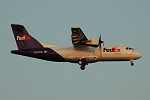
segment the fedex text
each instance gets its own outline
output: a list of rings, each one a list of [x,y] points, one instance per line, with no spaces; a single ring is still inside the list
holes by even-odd
[[[26,35],[22,36],[24,37],[17,36],[17,40],[31,40],[29,39],[31,38]]]
[[[103,48],[103,52],[121,52],[121,50],[116,48],[109,49],[105,48]]]

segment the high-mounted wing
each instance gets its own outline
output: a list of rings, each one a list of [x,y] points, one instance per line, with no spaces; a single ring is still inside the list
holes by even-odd
[[[87,39],[87,38],[79,27],[73,27],[71,28],[72,32],[72,36],[71,34],[72,40],[72,44],[73,42],[74,47],[80,44],[80,45],[84,45],[88,46],[97,47],[99,46],[99,41],[97,40],[91,39]]]
[[[72,36],[71,34],[72,40],[72,42],[75,47],[78,43],[79,44],[84,41],[85,43],[88,39],[87,38],[79,27],[73,27],[71,28],[72,32]]]

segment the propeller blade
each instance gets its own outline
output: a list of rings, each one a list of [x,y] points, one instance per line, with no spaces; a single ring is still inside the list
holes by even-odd
[[[101,35],[100,33],[99,42],[99,47],[101,47]]]
[[[100,33],[99,42],[99,47],[101,47],[102,42],[104,47],[104,43],[101,39],[101,35]]]

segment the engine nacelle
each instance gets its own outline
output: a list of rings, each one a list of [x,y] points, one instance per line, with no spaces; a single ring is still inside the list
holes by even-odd
[[[86,45],[94,47],[98,47],[99,45],[99,41],[94,39],[89,39],[86,41],[82,41],[81,43],[82,45]]]

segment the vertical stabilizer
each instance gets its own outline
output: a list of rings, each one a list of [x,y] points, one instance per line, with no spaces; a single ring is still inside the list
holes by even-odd
[[[38,41],[31,36],[29,35],[27,31],[23,25],[15,24],[11,24],[12,30],[14,34],[15,39],[19,50],[21,49],[25,49],[40,48],[44,48]]]

